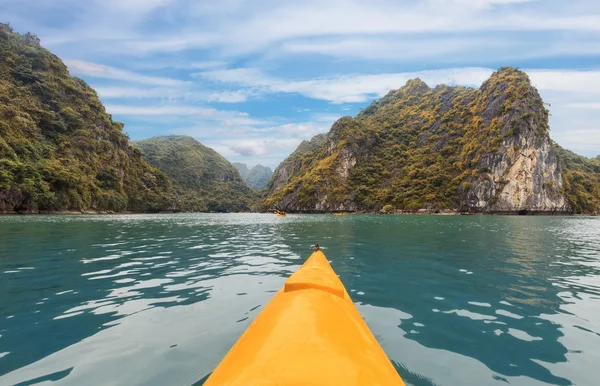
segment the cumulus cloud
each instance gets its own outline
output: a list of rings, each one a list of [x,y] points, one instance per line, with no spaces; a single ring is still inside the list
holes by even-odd
[[[231,152],[244,157],[254,157],[263,156],[272,153],[280,157],[284,157],[290,154],[299,144],[302,140],[286,138],[275,138],[267,137],[269,138],[249,139],[236,139],[223,141],[221,144],[227,146]]]
[[[246,140],[239,143],[232,144],[229,146],[232,151],[242,156],[248,157],[252,157],[266,154],[268,150],[268,146],[266,141],[260,141]]]

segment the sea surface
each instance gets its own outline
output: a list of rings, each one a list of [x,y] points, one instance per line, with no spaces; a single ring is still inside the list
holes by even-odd
[[[290,215],[284,218],[266,214],[161,214],[153,215],[43,216],[0,216],[0,385],[200,385],[285,280],[307,259],[314,243],[319,243],[348,290],[363,317],[408,385],[600,385],[600,218],[586,217],[464,216]]]

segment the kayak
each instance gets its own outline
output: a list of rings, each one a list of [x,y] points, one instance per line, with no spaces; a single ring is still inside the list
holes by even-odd
[[[288,215],[284,213],[283,213],[278,213],[275,215],[282,217],[284,217]]]
[[[334,216],[345,216],[348,214],[346,213],[333,213]]]
[[[355,307],[345,288],[321,251],[317,249],[298,270],[288,278],[283,287],[264,308],[226,355],[207,380],[204,386],[230,385],[404,385],[403,381]]]

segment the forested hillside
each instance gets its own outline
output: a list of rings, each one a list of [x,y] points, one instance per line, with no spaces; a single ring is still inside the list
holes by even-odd
[[[173,182],[176,193],[176,206],[178,210],[201,212],[230,212],[249,211],[256,198],[254,192],[242,181],[238,172],[232,164],[214,150],[203,145],[190,136],[169,136],[157,137],[135,142],[134,146],[138,147],[151,165],[165,172]]]
[[[129,145],[128,137],[123,133],[123,124],[113,121],[96,94],[83,80],[70,76],[67,68],[59,58],[41,46],[38,38],[31,34],[20,35],[5,24],[0,24],[0,213],[77,210],[116,211],[157,211],[171,208],[173,204],[172,186],[165,174],[147,164],[143,159],[140,152]]]

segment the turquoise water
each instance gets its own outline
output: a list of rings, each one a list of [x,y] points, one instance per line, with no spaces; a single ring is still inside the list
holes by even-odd
[[[366,321],[408,385],[596,385],[600,357],[600,219],[567,217],[417,216],[369,216],[291,215],[285,218],[255,214],[215,215],[178,214],[174,215],[57,216],[0,217],[0,385],[30,384],[75,385],[199,385],[287,278],[309,256],[313,242],[320,243]]]

